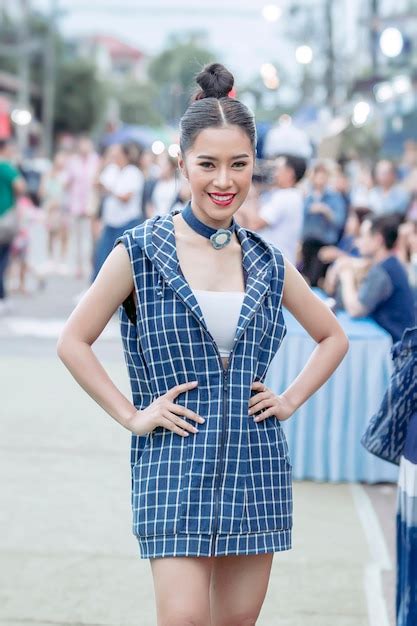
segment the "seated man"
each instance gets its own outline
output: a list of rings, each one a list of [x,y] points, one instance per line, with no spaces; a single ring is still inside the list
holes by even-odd
[[[383,328],[392,335],[394,343],[400,339],[404,330],[415,325],[413,297],[405,268],[395,255],[393,249],[397,239],[399,222],[398,216],[389,215],[385,216],[373,216],[365,220],[362,225],[358,245],[359,250],[364,259],[369,259],[371,266],[367,274],[358,287],[355,283],[354,272],[354,266],[358,259],[341,258],[335,262],[336,269],[341,285],[341,295],[345,309],[353,317],[370,316]]]

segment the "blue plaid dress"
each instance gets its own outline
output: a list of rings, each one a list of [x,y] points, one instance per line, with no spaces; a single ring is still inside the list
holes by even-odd
[[[180,268],[177,256],[173,217],[179,210],[163,216],[156,216],[125,232],[114,244],[124,243],[130,257],[137,301],[137,308],[131,295],[119,309],[122,341],[135,406],[142,410],[177,384],[198,380],[197,387],[179,395],[175,401],[204,417],[206,422],[198,425],[199,432],[183,437],[161,426],[144,436],[131,435],[131,502],[133,514],[133,533],[138,539],[141,558],[172,556],[211,556],[265,553],[291,549],[292,520],[292,472],[286,439],[279,421],[274,415],[258,423],[248,413],[249,400],[256,392],[250,388],[254,381],[264,381],[267,370],[286,333],[281,304],[284,280],[284,260],[279,250],[266,242],[257,234],[238,226],[236,233],[242,247],[242,263],[246,279],[245,294],[227,369],[223,365],[217,345],[207,327],[200,307]]]

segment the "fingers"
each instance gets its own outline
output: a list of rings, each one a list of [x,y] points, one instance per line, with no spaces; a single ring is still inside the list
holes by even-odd
[[[178,395],[196,387],[198,383],[198,381],[190,381],[192,382],[188,382],[180,384],[179,384],[168,390],[165,395],[172,399],[176,398]]]
[[[264,400],[262,400],[253,405],[249,408],[248,414],[251,415],[258,412],[263,409],[267,407],[271,406],[271,398],[267,398]]]
[[[196,413],[182,405],[177,404],[170,402],[166,403],[166,407],[170,412],[187,417],[187,418],[192,419],[200,423],[204,423],[205,419]]]
[[[189,433],[197,433],[198,429],[191,424],[181,419],[176,415],[167,410],[161,417],[161,426],[170,430],[180,435],[185,436],[189,436]]]

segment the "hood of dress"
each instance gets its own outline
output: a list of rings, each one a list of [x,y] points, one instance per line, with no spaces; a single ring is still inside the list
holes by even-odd
[[[179,262],[177,257],[173,216],[181,212],[177,210],[162,216],[158,215],[146,220],[131,231],[132,239],[144,252],[149,259],[168,280],[176,275],[180,274]],[[248,275],[256,275],[261,281],[263,273],[269,273],[272,268],[275,249],[255,232],[245,229],[236,222],[236,234],[240,242],[242,250],[242,263]]]

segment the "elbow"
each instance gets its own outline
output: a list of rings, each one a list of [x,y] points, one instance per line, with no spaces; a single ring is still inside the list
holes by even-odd
[[[64,336],[62,332],[59,336],[56,346],[56,351],[57,355],[61,361],[65,363],[66,353],[67,344]]]
[[[346,355],[349,349],[350,344],[349,339],[345,332],[342,329],[340,339],[340,349],[342,354],[342,358]]]
[[[68,337],[67,333],[62,330],[57,341],[56,347],[56,351],[57,355],[62,362],[67,365],[70,359],[70,355],[73,353],[73,349],[74,343],[72,339]]]

